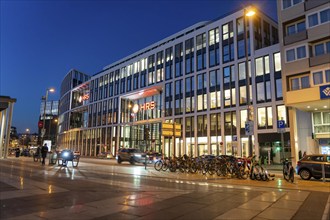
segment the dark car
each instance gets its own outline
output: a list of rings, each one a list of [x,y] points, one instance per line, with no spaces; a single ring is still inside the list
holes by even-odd
[[[123,161],[127,161],[131,163],[132,165],[136,163],[145,163],[146,161],[146,153],[145,153],[138,149],[134,148],[122,148],[118,150],[118,153],[116,157],[118,163],[122,163]]]
[[[314,154],[316,155],[307,155],[297,162],[297,166],[296,168],[297,172],[303,180],[309,180],[312,176],[316,179],[318,179],[322,178],[322,165],[324,165],[325,174],[325,178],[330,178],[330,155],[318,154]]]

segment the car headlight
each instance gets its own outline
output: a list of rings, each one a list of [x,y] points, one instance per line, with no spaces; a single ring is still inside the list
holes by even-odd
[[[134,156],[138,157],[142,157],[142,155],[140,154],[134,154]]]

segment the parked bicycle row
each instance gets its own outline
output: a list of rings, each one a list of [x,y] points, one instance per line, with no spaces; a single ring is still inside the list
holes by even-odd
[[[217,156],[213,156],[211,155],[195,157],[195,158],[185,155],[181,157],[177,157],[167,158],[161,159],[155,162],[154,166],[155,170],[160,171],[167,171],[174,172],[179,171],[183,173],[200,173],[204,175],[208,174],[211,175],[216,175],[226,177],[235,177],[241,179],[246,179],[249,177],[253,180],[263,180],[265,181],[273,179],[274,175],[270,175],[266,169],[256,160],[256,156],[251,157],[247,158],[239,158],[232,156],[225,155]]]

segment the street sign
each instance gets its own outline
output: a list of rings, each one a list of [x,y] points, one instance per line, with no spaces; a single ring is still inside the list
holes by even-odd
[[[283,120],[278,120],[277,123],[278,133],[284,133],[285,131],[285,126],[286,128],[285,121]]]
[[[253,121],[247,121],[245,124],[245,134],[249,136],[249,135],[253,135],[254,133],[254,125]]]

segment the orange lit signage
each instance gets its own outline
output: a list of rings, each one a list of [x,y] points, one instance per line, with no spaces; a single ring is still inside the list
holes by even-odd
[[[89,94],[84,94],[86,95],[82,96],[82,100],[84,101],[89,99]]]
[[[89,99],[89,94],[85,94],[85,95],[79,97],[79,102],[85,101]]]
[[[151,110],[155,108],[156,107],[156,103],[153,101],[149,102],[148,102],[140,105],[140,109],[143,110]]]

